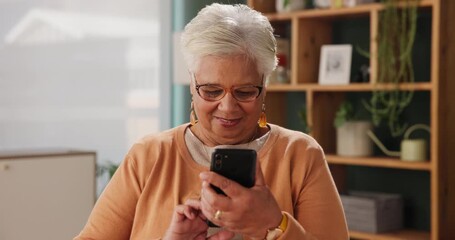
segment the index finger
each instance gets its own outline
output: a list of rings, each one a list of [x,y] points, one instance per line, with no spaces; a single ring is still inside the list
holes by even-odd
[[[200,200],[194,199],[190,199],[192,198],[188,199],[185,201],[185,205],[187,205],[197,210],[198,210],[202,209],[200,207]]]
[[[197,199],[188,199],[185,201],[185,205],[188,206],[192,207],[193,209],[198,211],[199,213],[201,210],[201,201]],[[204,221],[206,218],[204,215],[200,214],[198,214],[200,218],[201,217]]]
[[[202,181],[206,181],[214,186],[219,188],[220,189],[229,197],[233,196],[237,196],[239,193],[245,189],[245,187],[234,181],[225,177],[214,172],[208,171],[210,172],[203,172],[199,175]]]

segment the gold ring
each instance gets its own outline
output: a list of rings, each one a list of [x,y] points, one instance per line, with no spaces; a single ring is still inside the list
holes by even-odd
[[[221,210],[217,210],[215,213],[214,218],[218,220],[220,220],[222,213],[222,211]]]

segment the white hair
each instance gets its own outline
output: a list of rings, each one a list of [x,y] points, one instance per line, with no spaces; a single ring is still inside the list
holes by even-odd
[[[184,57],[188,67],[189,71],[193,72],[197,69],[200,58],[206,56],[245,55],[247,59],[256,63],[258,73],[268,77],[275,68],[277,64],[276,51],[276,40],[273,34],[273,29],[267,18],[260,13],[243,4],[231,5],[224,5],[215,3],[205,7],[187,24],[181,37],[181,44]]]

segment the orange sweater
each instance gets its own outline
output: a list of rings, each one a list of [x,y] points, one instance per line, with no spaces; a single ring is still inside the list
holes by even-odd
[[[175,205],[182,204],[188,198],[199,198],[201,184],[198,174],[209,169],[196,163],[192,158],[184,141],[184,133],[187,125],[182,125],[173,129],[151,136],[147,136],[133,146],[98,200],[82,232],[74,239],[106,239],[110,240],[121,239],[160,239],[168,228]],[[280,238],[293,240],[302,239],[348,239],[348,233],[341,203],[321,148],[314,139],[300,132],[288,130],[270,123],[270,136],[257,154],[266,182],[281,208],[288,216],[289,221],[286,231]]]

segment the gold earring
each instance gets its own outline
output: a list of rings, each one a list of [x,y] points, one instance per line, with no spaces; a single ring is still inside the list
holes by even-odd
[[[194,105],[192,100],[191,104],[190,113],[190,123],[193,127],[198,121],[194,110]]]
[[[263,103],[262,107],[262,111],[259,118],[258,123],[258,125],[262,128],[266,127],[267,125],[267,120],[265,110],[265,104]]]

